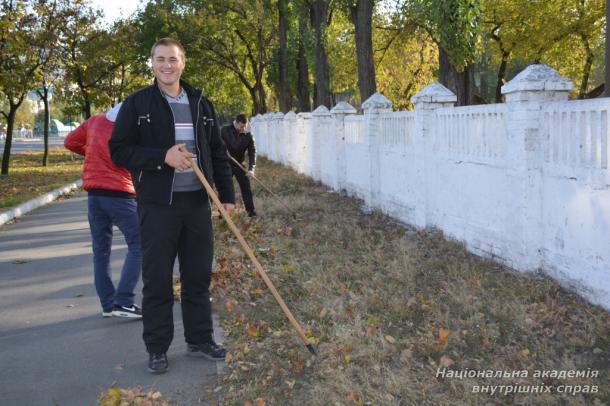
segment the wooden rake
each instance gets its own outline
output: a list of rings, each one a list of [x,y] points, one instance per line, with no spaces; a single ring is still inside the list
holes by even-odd
[[[258,261],[253,251],[243,237],[223,206],[215,192],[204,176],[199,167],[190,160],[191,167],[199,179],[226,221],[230,229],[236,237],[244,250],[254,264],[258,273],[263,280],[277,302],[288,319],[294,329],[303,342],[310,353],[317,357],[318,351],[316,346],[310,343],[303,330],[289,309]]]

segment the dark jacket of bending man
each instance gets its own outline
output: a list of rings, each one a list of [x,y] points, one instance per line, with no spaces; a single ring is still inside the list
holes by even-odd
[[[246,151],[248,155],[248,168],[247,172],[234,162],[231,161],[232,172],[238,182],[246,211],[251,218],[256,215],[249,178],[254,176],[254,172],[256,163],[256,152],[254,136],[250,132],[247,117],[243,114],[239,114],[232,123],[223,127],[221,131],[221,136],[224,141],[231,156],[245,168],[244,162]]]

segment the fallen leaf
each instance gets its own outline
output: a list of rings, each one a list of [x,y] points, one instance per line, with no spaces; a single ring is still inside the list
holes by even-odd
[[[525,348],[520,351],[521,355],[526,356],[528,356],[530,354],[530,350],[527,348]]]
[[[291,264],[285,263],[281,265],[281,266],[284,271],[288,273],[292,273],[294,270],[294,268]]]
[[[444,355],[440,358],[439,365],[446,368],[453,364],[454,362],[452,359],[447,356]]]
[[[367,319],[367,325],[370,326],[378,326],[380,319],[378,316],[369,316]]]
[[[349,355],[345,355],[344,358],[344,362],[345,364],[349,364],[351,361],[351,356]]]
[[[266,402],[265,400],[261,398],[257,398],[255,401],[255,406],[266,406]]]
[[[233,311],[234,305],[233,301],[228,301],[225,303],[225,307],[226,309],[229,313]]]
[[[233,359],[233,354],[230,352],[228,352],[225,357],[225,361],[228,365],[229,362],[230,364]]]
[[[250,400],[246,400],[248,401],[245,401],[243,406],[254,406],[252,402]]]
[[[252,337],[257,337],[259,336],[259,332],[256,326],[254,325],[249,325],[246,329],[246,333]]]
[[[291,380],[285,380],[284,382],[287,384],[290,389],[292,389],[294,386],[296,381],[295,380],[289,381]]]
[[[69,308],[73,308],[77,306],[74,304],[70,304],[65,307]]]
[[[313,333],[309,332],[307,332],[306,335],[310,344],[317,345],[320,343],[320,339],[316,337]]]
[[[450,331],[443,328],[440,328],[439,331],[439,347],[443,347],[445,345],[450,334]]]
[[[161,397],[162,396],[160,392],[158,391],[154,392],[151,396],[151,399],[154,400],[159,400]]]
[[[353,403],[357,403],[359,402],[359,398],[355,391],[353,391],[349,393],[347,397],[346,395],[346,401],[355,402]]]
[[[118,371],[122,371],[124,368],[124,364],[120,363],[121,364],[117,364],[114,369]]]
[[[377,330],[377,327],[372,325],[369,325],[367,328],[366,336],[370,337],[376,334]]]
[[[327,315],[328,311],[326,308],[322,308],[322,309],[319,314],[319,318],[321,319],[323,318]]]
[[[396,339],[393,337],[389,335],[387,335],[384,337],[386,341],[392,344],[395,344],[396,343]]]

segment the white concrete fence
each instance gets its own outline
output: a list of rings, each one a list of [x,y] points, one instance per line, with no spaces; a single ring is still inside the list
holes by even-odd
[[[343,101],[330,110],[321,105],[313,113],[270,113],[252,118],[252,125],[260,154],[310,176],[336,190],[343,190],[362,199],[369,208],[376,208],[400,220],[420,228],[437,227],[450,236],[464,242],[472,252],[496,259],[520,271],[542,270],[564,286],[573,289],[591,301],[610,310],[610,210],[609,131],[608,122],[610,99],[568,101],[568,92],[574,85],[546,65],[531,65],[502,88],[506,104],[454,107],[456,96],[440,84],[431,84],[412,98],[416,109],[411,112],[393,112],[391,102],[378,92],[363,103],[363,116]]]

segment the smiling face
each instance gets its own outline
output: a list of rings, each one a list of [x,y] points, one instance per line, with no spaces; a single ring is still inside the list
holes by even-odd
[[[179,92],[180,88],[179,81],[185,66],[184,56],[180,49],[174,45],[162,45],[160,44],[155,47],[152,57],[152,65],[154,74],[161,88],[168,93],[174,95]]]

